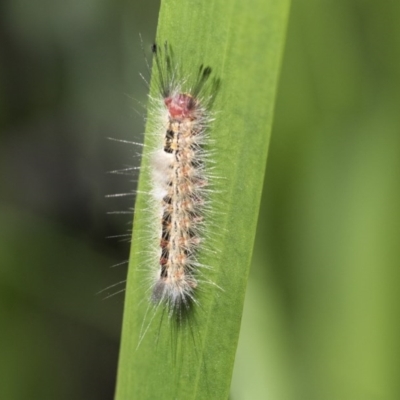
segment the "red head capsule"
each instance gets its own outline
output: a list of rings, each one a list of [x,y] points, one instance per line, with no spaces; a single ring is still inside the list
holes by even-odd
[[[167,107],[170,114],[172,118],[177,118],[177,119],[181,118],[190,117],[193,112],[194,106],[195,101],[194,101],[193,97],[188,94],[178,94],[171,97],[164,98],[164,102]]]

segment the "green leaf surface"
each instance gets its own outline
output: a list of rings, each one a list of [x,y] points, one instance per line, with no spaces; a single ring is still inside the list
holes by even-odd
[[[289,4],[289,0],[252,0],[248,2],[221,0],[205,2],[174,0],[162,2],[157,37],[159,44],[167,40],[171,45],[183,71],[189,75],[195,73],[201,64],[210,65],[221,83],[212,111],[215,117],[210,130],[215,175],[219,177],[212,185],[211,203],[215,212],[206,222],[213,251],[199,251],[200,263],[211,267],[203,273],[213,285],[205,285],[197,291],[199,305],[192,310],[192,314],[186,322],[177,324],[160,310],[155,313],[149,303],[149,278],[158,267],[145,262],[154,244],[140,239],[149,227],[146,193],[137,196],[131,256],[127,285],[121,350],[120,355],[116,399],[224,399],[228,397],[239,332],[247,279],[253,246],[267,155],[280,62],[283,48]],[[142,173],[139,184],[139,193],[149,191],[149,176]],[[145,154],[142,172],[147,170],[148,159]],[[148,130],[154,115],[149,115]]]

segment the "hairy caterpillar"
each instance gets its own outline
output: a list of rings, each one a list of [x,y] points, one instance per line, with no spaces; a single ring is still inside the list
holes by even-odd
[[[163,47],[153,46],[154,59],[156,64],[157,74],[155,79],[159,94],[150,98],[149,114],[155,125],[151,128],[153,150],[150,156],[150,171],[151,189],[148,195],[151,217],[151,240],[158,244],[155,258],[158,265],[152,287],[151,301],[156,305],[166,305],[169,314],[180,316],[196,302],[195,292],[202,281],[200,277],[202,266],[198,259],[198,251],[207,239],[207,215],[210,208],[209,202],[210,180],[212,181],[210,153],[206,146],[210,144],[209,128],[214,116],[210,110],[220,83],[219,79],[211,78],[212,72],[211,67],[200,65],[195,79],[191,76],[184,78],[180,66],[175,61],[171,47],[166,42]]]

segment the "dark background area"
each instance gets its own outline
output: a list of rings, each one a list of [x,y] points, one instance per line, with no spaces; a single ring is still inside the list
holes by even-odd
[[[257,239],[232,387],[232,399],[376,400],[399,399],[399,333],[400,135],[400,3],[392,1],[293,1],[283,63]],[[107,194],[132,192],[136,178],[107,172],[137,164],[138,147],[108,140],[107,137],[140,142],[143,133],[147,87],[138,73],[148,74],[139,33],[146,49],[154,40],[159,4],[154,1],[113,2],[104,0],[35,1],[5,0],[0,6],[0,398],[14,400],[113,399],[123,306],[123,292],[130,237],[106,238],[128,233],[132,222],[130,214],[107,214],[113,211],[127,211],[133,207],[134,196],[105,198]]]
[[[135,178],[107,172],[138,164],[139,147],[108,140],[109,137],[140,142],[143,134],[147,88],[139,73],[149,76],[139,34],[143,36],[143,47],[149,47],[154,40],[159,6],[158,1],[120,2],[91,0],[79,1],[40,1],[9,0],[0,4],[0,237],[0,398],[5,399],[112,399],[114,392],[123,306],[124,282],[99,294],[101,290],[126,279],[127,263],[111,268],[129,258],[129,235],[111,239],[106,237],[129,234],[132,214],[110,215],[112,211],[128,211],[133,208],[134,197],[106,198],[108,194],[132,192]]]

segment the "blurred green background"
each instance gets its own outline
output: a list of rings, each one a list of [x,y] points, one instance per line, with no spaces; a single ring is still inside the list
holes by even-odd
[[[371,400],[400,398],[399,300],[400,162],[400,3],[395,1],[327,0],[299,0],[292,3],[255,251],[232,386],[232,399]],[[97,295],[98,291],[125,279],[129,245],[127,237],[105,238],[129,232],[132,216],[106,213],[132,209],[134,197],[104,198],[106,194],[131,192],[136,178],[106,173],[138,163],[137,148],[106,139],[142,140],[147,89],[138,72],[149,76],[139,36],[141,32],[145,48],[154,40],[159,5],[157,1],[55,0],[4,0],[0,5],[0,399],[113,399],[123,304],[123,283]]]

